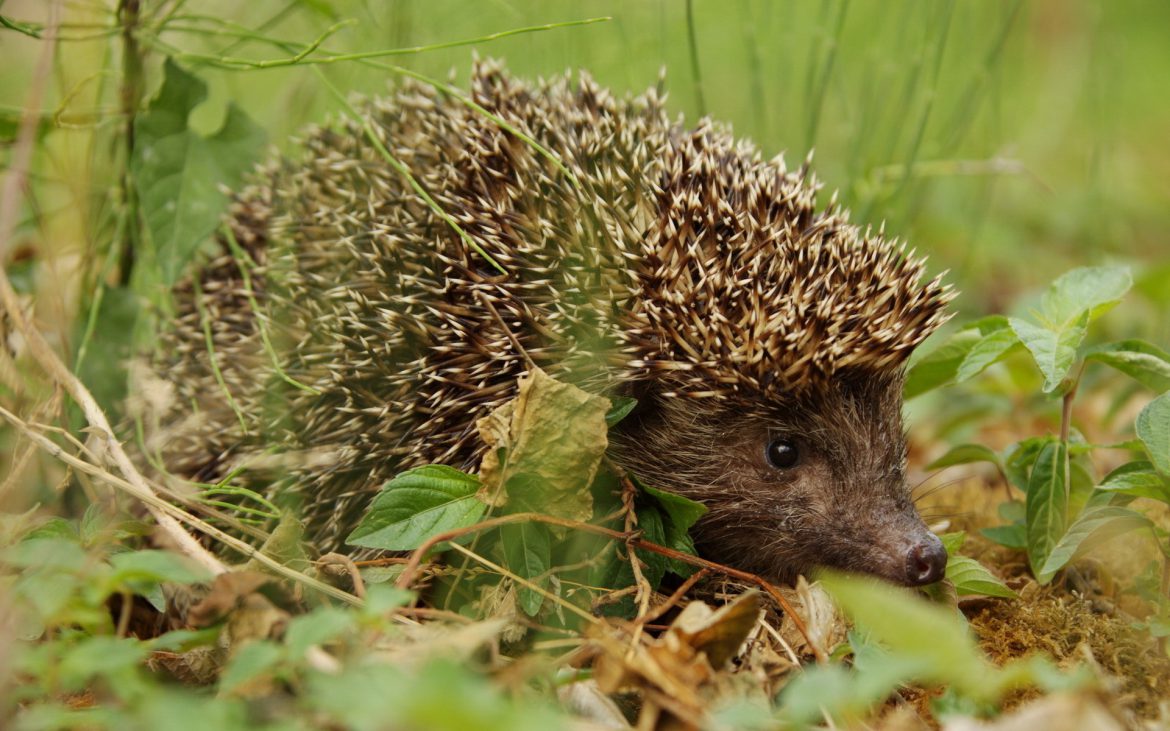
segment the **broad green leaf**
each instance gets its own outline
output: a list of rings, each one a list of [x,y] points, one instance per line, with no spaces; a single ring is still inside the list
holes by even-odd
[[[347,544],[387,550],[414,550],[435,534],[471,525],[478,521],[488,506],[475,496],[481,484],[477,478],[446,466],[430,465],[406,471],[385,484],[357,528],[347,538]]]
[[[229,104],[223,126],[211,136],[204,136],[189,128],[188,118],[193,110],[207,98],[206,83],[168,59],[165,64],[162,86],[146,111],[135,119],[135,146],[130,165],[142,211],[149,232],[156,268],[164,286],[174,283],[199,246],[215,229],[225,204],[225,196],[220,187],[234,185],[263,150],[265,135],[235,104]]]
[[[1087,310],[1074,322],[1063,324],[1056,330],[1034,324],[1018,318],[1010,318],[1011,327],[1032,356],[1045,379],[1044,392],[1051,392],[1059,386],[1068,373],[1076,358],[1076,352],[1085,335],[1088,321]]]
[[[1152,344],[1141,340],[1131,339],[1100,346],[1088,350],[1085,355],[1085,360],[1102,362],[1130,376],[1146,387],[1158,393],[1170,390],[1170,354]]]
[[[957,465],[979,462],[990,462],[1002,471],[1004,467],[998,454],[985,446],[977,444],[962,444],[954,447],[926,467],[927,470],[935,470]]]
[[[1042,298],[1042,312],[1046,320],[1055,328],[1060,329],[1087,313],[1085,324],[1096,319],[1117,304],[1132,285],[1132,277],[1127,267],[1085,267],[1069,271],[1054,281]]]
[[[1026,511],[1028,531],[1028,552],[1030,565],[1035,576],[1042,584],[1048,582],[1041,572],[1051,552],[1064,535],[1067,522],[1067,494],[1065,480],[1067,455],[1065,445],[1058,441],[1052,441],[1043,448],[1033,466],[1029,482],[1026,500]]]
[[[1140,413],[1135,424],[1137,436],[1142,442],[1156,469],[1163,474],[1170,475],[1170,393],[1165,393],[1151,401]]]
[[[1149,498],[1170,504],[1170,479],[1158,473],[1150,462],[1142,460],[1128,463],[1121,466],[1109,473],[1098,486],[1098,490],[1114,492],[1131,496]]]
[[[167,582],[185,584],[207,581],[211,580],[211,575],[188,559],[172,552],[159,550],[141,550],[115,554],[109,561],[114,569],[111,580],[118,583],[127,582]]]
[[[1014,599],[1017,595],[985,567],[973,558],[953,553],[949,553],[946,571],[946,578],[950,580],[959,596],[974,595],[983,595]]]
[[[1003,456],[1004,469],[1011,483],[1023,492],[1027,492],[1030,473],[1037,456],[1044,447],[1051,442],[1051,437],[1031,437],[1011,445],[1005,449]]]
[[[605,419],[607,427],[612,428],[629,414],[637,405],[637,400],[631,397],[613,396],[610,399],[612,406],[606,414]]]
[[[980,534],[998,544],[1011,549],[1025,549],[1027,545],[1027,527],[1022,524],[1011,524],[980,529]]]
[[[903,590],[875,580],[826,572],[819,579],[838,604],[862,632],[866,632],[890,651],[891,655],[921,659],[923,664],[916,673],[917,679],[928,682],[950,683],[973,695],[982,696],[994,691],[993,669],[981,653],[959,617],[949,609],[925,601]]]
[[[939,347],[920,358],[909,367],[904,388],[904,398],[909,399],[938,387],[951,381],[955,376],[959,367],[973,346],[982,338],[976,330],[962,330],[955,333]]]
[[[501,526],[501,539],[507,562],[507,568],[521,577],[532,581],[549,570],[552,561],[551,534],[547,525],[533,522],[525,522]],[[526,587],[517,585],[517,594],[520,607],[530,616],[536,616],[545,598],[541,594]],[[539,586],[546,589],[550,578],[545,575],[541,580],[534,582]]]
[[[530,507],[548,515],[582,521],[588,521],[592,514],[592,495],[589,489],[607,448],[605,416],[610,409],[609,400],[552,378],[538,368],[534,368],[519,379],[517,396],[477,422],[481,436],[489,448],[484,456],[480,470],[482,501],[495,506],[508,505],[510,477],[524,474],[530,485],[539,488],[539,497],[529,495]]]
[[[990,333],[984,336],[972,346],[957,369],[955,377],[956,382],[963,382],[977,375],[991,365],[1007,356],[1012,349],[1020,344],[1020,339],[1012,329],[1004,328]]]
[[[1062,568],[1075,558],[1087,552],[1096,546],[1112,538],[1130,531],[1151,526],[1151,522],[1143,515],[1126,507],[1108,506],[1089,507],[1072,524],[1047,556],[1037,576],[1039,583],[1046,584]]]

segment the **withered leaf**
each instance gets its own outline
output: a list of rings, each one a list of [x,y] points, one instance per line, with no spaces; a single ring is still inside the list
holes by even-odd
[[[610,405],[608,400],[552,378],[537,367],[520,378],[518,396],[476,423],[481,435],[488,447],[480,467],[481,488],[479,498],[491,505],[501,506],[509,503],[511,490],[523,490],[525,509],[574,520],[586,521],[592,516],[592,498],[589,490],[607,446],[605,417]]]

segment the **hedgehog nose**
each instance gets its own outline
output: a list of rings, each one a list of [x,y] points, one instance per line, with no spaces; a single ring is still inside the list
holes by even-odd
[[[906,584],[913,586],[931,584],[943,578],[947,561],[947,553],[939,538],[933,534],[929,533],[917,542],[908,550],[906,566]]]

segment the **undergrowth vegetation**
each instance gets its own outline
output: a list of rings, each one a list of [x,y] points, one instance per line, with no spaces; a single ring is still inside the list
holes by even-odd
[[[909,727],[984,718],[1056,728],[1140,728],[1170,720],[1170,354],[1170,265],[1164,260],[1169,152],[1159,136],[1170,110],[1149,76],[1170,67],[1162,36],[1168,13],[1135,3],[744,3],[729,11],[704,0],[637,4],[504,3],[472,13],[459,3],[377,5],[328,0],[234,4],[154,0],[62,2],[0,2],[0,90],[2,352],[0,356],[0,724],[7,728],[437,729]],[[270,144],[282,149],[304,123],[356,114],[352,93],[375,94],[408,77],[474,105],[447,70],[468,68],[471,51],[505,58],[515,73],[550,74],[581,67],[620,90],[648,87],[664,65],[672,110],[732,121],[768,153],[808,154],[862,223],[882,222],[945,265],[963,292],[954,324],[920,348],[907,372],[913,471],[922,476],[922,509],[950,552],[945,581],[917,593],[831,572],[787,588],[698,556],[689,533],[704,505],[655,488],[655,474],[623,474],[605,459],[606,435],[636,404],[585,393],[533,369],[522,381],[517,399],[479,427],[490,452],[476,475],[438,464],[403,472],[382,487],[342,553],[320,555],[302,542],[298,516],[225,478],[177,496],[139,472],[152,459],[133,405],[158,394],[127,392],[127,374],[174,312],[170,294],[220,226],[230,188],[241,185]],[[411,174],[371,133],[387,166]]]

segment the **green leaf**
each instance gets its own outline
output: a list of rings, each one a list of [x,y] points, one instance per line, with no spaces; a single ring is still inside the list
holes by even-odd
[[[317,645],[324,645],[354,628],[356,619],[356,613],[335,607],[320,607],[311,612],[291,618],[284,639],[290,657],[296,660],[302,659],[310,647]]]
[[[487,507],[476,495],[480,485],[478,478],[446,466],[429,465],[404,472],[385,484],[359,525],[347,538],[347,544],[386,550],[414,550],[435,534],[472,525],[478,521]]]
[[[1025,549],[1027,545],[1027,527],[1022,524],[1011,524],[1007,525],[989,527],[980,530],[981,535],[998,544],[1011,549]]]
[[[1089,316],[1086,310],[1075,322],[1063,324],[1057,329],[1051,329],[1017,318],[1010,318],[1011,327],[1032,356],[1045,379],[1044,392],[1052,392],[1061,384],[1076,359],[1076,352],[1085,335]]]
[[[611,406],[605,415],[605,423],[608,428],[612,428],[629,414],[637,405],[637,400],[631,397],[617,396],[610,397]]]
[[[959,596],[973,595],[982,595],[1014,599],[1017,595],[985,567],[973,558],[953,553],[949,553],[946,571],[946,576],[954,585],[956,592]]]
[[[659,545],[667,545],[666,525],[669,520],[656,505],[638,505],[636,511],[638,522],[638,526],[646,540]],[[652,588],[657,588],[666,572],[670,569],[671,562],[664,556],[650,551],[642,550],[637,553],[639,559],[644,563],[643,574]]]
[[[1142,442],[1156,469],[1163,474],[1170,475],[1170,393],[1165,393],[1150,402],[1140,413],[1136,421],[1135,429],[1138,437]]]
[[[167,58],[162,86],[146,111],[135,119],[135,147],[130,164],[142,210],[149,232],[157,272],[165,286],[174,283],[199,246],[214,230],[226,202],[221,186],[233,186],[263,150],[265,133],[234,104],[229,104],[224,124],[215,134],[206,137],[189,128],[188,119],[192,111],[207,98],[207,85],[200,79]]]
[[[1108,474],[1098,487],[1099,490],[1113,492],[1131,496],[1149,498],[1170,504],[1170,479],[1158,473],[1150,462],[1142,460],[1128,463],[1117,468]]]
[[[519,576],[532,581],[550,569],[552,560],[551,537],[548,525],[534,522],[524,522],[500,527],[501,537],[508,568]],[[517,586],[519,606],[528,616],[535,616],[539,611],[544,600],[542,594],[523,586]],[[550,578],[545,575],[541,580],[534,582],[539,586],[546,589]]]
[[[92,677],[101,676],[123,676],[136,670],[148,651],[147,645],[135,639],[99,636],[86,638],[74,647],[70,648],[63,658],[57,671],[60,675],[61,682],[69,689],[78,690],[86,686]]]
[[[1013,348],[1020,344],[1020,339],[1012,329],[1004,328],[992,332],[984,336],[971,347],[959,366],[955,375],[956,382],[963,382],[977,375],[991,365],[1007,356]]]
[[[916,361],[909,367],[904,388],[904,398],[909,399],[938,387],[952,380],[955,376],[959,367],[971,349],[981,338],[980,334],[973,330],[962,330],[955,333],[940,346]]]
[[[283,648],[273,642],[265,640],[251,641],[236,649],[219,678],[219,690],[220,694],[229,693],[246,683],[269,673],[286,658]]]
[[[1086,267],[1069,271],[1054,281],[1042,298],[1042,312],[1047,322],[1059,330],[1086,314],[1085,324],[1097,318],[1116,305],[1132,286],[1132,277],[1127,267]]]
[[[1170,354],[1150,343],[1141,340],[1130,339],[1091,348],[1085,353],[1085,360],[1102,362],[1133,378],[1143,385],[1158,393],[1170,390]]]
[[[1004,469],[1011,483],[1023,492],[1027,493],[1029,477],[1032,466],[1043,447],[1051,441],[1049,437],[1031,437],[1011,445],[1005,449],[1003,456]]]
[[[1065,470],[1067,458],[1065,444],[1053,440],[1042,449],[1032,469],[1026,499],[1026,515],[1028,530],[1028,550],[1029,560],[1033,573],[1041,584],[1046,583],[1048,579],[1042,577],[1042,570],[1050,554],[1065,533],[1067,517],[1067,495],[1065,481]]]
[[[963,444],[952,448],[942,456],[926,466],[926,470],[936,470],[956,465],[980,462],[990,462],[1000,470],[1004,471],[1004,466],[998,454],[987,447],[977,444]]]
[[[961,690],[976,695],[984,695],[994,691],[993,669],[980,652],[959,616],[949,609],[925,601],[901,589],[871,579],[826,572],[819,579],[837,603],[855,623],[859,630],[867,633],[890,651],[891,655],[920,659],[923,663],[915,674],[921,681],[954,684]]]
[[[687,531],[707,512],[706,505],[677,494],[655,488],[638,481],[638,486],[648,495],[658,502],[666,512],[669,517],[680,530]]]
[[[110,558],[110,562],[114,570],[110,580],[116,583],[141,582],[167,582],[185,584],[210,581],[212,577],[209,572],[194,564],[191,560],[172,552],[159,550],[141,550],[116,554]]]
[[[1048,583],[1054,574],[1071,561],[1096,546],[1116,536],[1138,529],[1152,526],[1151,522],[1143,515],[1125,507],[1107,505],[1087,508],[1068,529],[1046,558],[1041,569],[1037,574],[1038,581],[1042,584]]]

